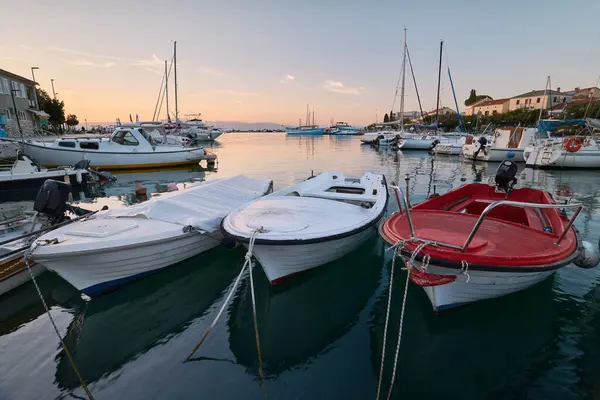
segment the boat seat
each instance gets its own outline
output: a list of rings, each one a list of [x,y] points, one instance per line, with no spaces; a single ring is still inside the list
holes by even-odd
[[[324,192],[320,191],[318,192],[303,192],[301,197],[323,198],[321,199],[348,201],[360,201],[374,203],[378,200],[378,195],[360,194],[339,193],[333,192]]]

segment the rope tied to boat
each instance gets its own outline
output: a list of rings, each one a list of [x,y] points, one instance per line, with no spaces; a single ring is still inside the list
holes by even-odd
[[[379,377],[376,398],[378,400],[380,396],[386,350],[387,336],[391,307],[395,265],[396,258],[400,256],[405,244],[414,241],[414,238],[406,240],[401,240],[386,250],[394,249],[390,273],[389,287],[388,294],[388,302],[384,327],[382,352]],[[388,389],[387,399],[390,399],[396,374],[399,351],[403,329],[403,323],[404,319],[407,294],[409,285],[410,271],[411,267],[407,262],[404,269],[407,271],[399,326],[399,330],[394,360],[392,376],[389,391]]]
[[[265,378],[264,380],[264,373],[260,343],[257,320],[256,307],[256,302],[254,290],[254,285],[252,272],[254,263],[252,259],[256,236],[260,233],[267,232],[261,227],[253,231],[248,244],[248,250],[244,257],[245,261],[231,289],[224,302],[212,323],[207,329],[199,342],[184,361],[187,362],[191,359],[208,336],[216,324],[230,300],[242,277],[247,267],[249,270],[253,311],[253,317],[256,341],[259,364],[259,369],[261,381],[261,385],[264,389]],[[265,391],[264,395],[267,397]]]
[[[55,322],[50,312],[50,310],[45,300],[39,287],[35,276],[29,265],[33,259],[33,253],[40,244],[36,240],[29,250],[25,252],[24,258],[25,264],[38,295],[50,320],[56,334],[59,339],[61,346],[67,357],[67,358],[77,377],[89,400],[93,400],[94,398],[92,394],[79,371],[73,358],[62,338]]]
[[[461,263],[461,274],[466,276],[467,278],[466,283],[469,283],[470,279],[470,276],[468,272],[469,265],[467,261],[466,260],[462,260]]]

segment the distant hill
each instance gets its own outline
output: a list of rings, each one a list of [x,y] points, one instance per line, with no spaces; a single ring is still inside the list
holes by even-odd
[[[283,125],[269,122],[253,122],[231,121],[207,121],[208,124],[213,125],[225,130],[237,130],[241,131],[256,130],[284,130],[285,128]]]
[[[255,130],[275,130],[284,131],[285,127],[280,124],[269,122],[253,122],[231,121],[220,121],[204,120],[208,125],[212,125],[220,128],[226,130],[250,131]],[[115,121],[110,122],[88,122],[88,127],[91,127],[99,125],[104,126],[110,126],[115,125]],[[122,121],[124,124],[130,122],[123,119]],[[84,126],[84,124],[80,124],[79,127]]]

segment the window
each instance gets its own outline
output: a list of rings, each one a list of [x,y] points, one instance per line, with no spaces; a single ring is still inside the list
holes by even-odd
[[[135,138],[130,131],[117,131],[113,136],[112,141],[119,144],[123,145],[132,146],[137,146],[139,143]]]
[[[539,96],[536,101],[536,103],[540,103],[541,100]]]
[[[493,110],[492,113],[492,115],[494,115],[498,114],[497,110]]]
[[[23,121],[27,120],[26,113],[22,111],[18,111],[18,116],[19,120]]]
[[[80,142],[80,144],[79,145],[81,149],[86,149],[97,150],[99,149],[99,145],[98,142]]]
[[[520,104],[520,100],[517,99],[516,104],[519,105]]]
[[[489,111],[485,111],[484,115],[487,116],[489,115]]]
[[[15,90],[14,95],[14,97],[19,98],[20,96],[20,91],[19,84],[17,82],[13,81],[11,81],[12,85],[12,90]]]
[[[566,101],[566,97],[563,97],[563,101],[561,102],[565,103]]]
[[[557,97],[554,97],[553,99],[553,103],[554,101],[556,104],[557,100]]]
[[[7,79],[5,78],[0,78],[0,94],[9,94],[8,87]]]
[[[24,84],[20,83],[22,84],[19,84],[20,88],[20,91],[21,97],[26,99],[27,97],[25,88]]]
[[[59,143],[58,141],[58,146],[61,147],[75,148],[75,142],[71,141],[60,141]]]

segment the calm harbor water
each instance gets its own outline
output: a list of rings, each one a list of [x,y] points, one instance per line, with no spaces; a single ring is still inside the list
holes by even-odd
[[[263,392],[260,382],[254,335],[249,282],[243,281],[218,324],[191,362],[183,362],[218,312],[243,262],[244,250],[220,247],[106,295],[87,301],[70,285],[49,271],[39,276],[39,283],[63,338],[96,399],[197,398],[218,399],[265,398],[264,390],[271,399],[373,399],[376,393],[386,309],[391,255],[375,235],[364,246],[341,260],[302,275],[273,289],[259,267],[255,272],[258,320],[266,378]],[[530,290],[435,315],[422,289],[410,285],[393,398],[520,399],[563,399],[600,398],[600,270],[584,270],[569,266]],[[279,133],[238,133],[223,135],[212,148],[220,160],[217,170],[118,173],[118,181],[94,193],[75,194],[85,208],[98,209],[105,205],[120,207],[137,201],[133,184],[139,179],[154,196],[173,181],[183,186],[198,179],[212,179],[240,174],[274,179],[275,190],[308,177],[312,171],[339,170],[351,176],[368,171],[386,174],[388,181],[404,182],[404,174],[409,172],[412,200],[422,200],[435,189],[442,193],[463,183],[486,182],[494,175],[497,164],[463,163],[456,157],[433,157],[423,152],[378,151],[351,137],[289,137]],[[85,398],[85,394],[68,362],[31,282],[0,298],[0,399]],[[597,171],[525,171],[519,174],[520,185],[543,188],[559,198],[571,197],[587,206],[576,224],[586,239],[597,245],[600,232],[599,180]],[[405,275],[399,271],[395,280],[383,390],[386,396],[391,377]],[[397,208],[394,200],[389,202],[389,213]]]

